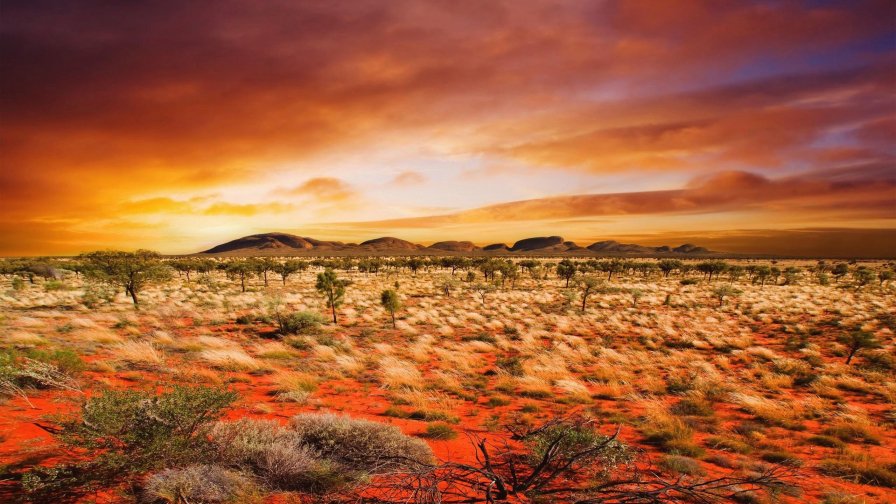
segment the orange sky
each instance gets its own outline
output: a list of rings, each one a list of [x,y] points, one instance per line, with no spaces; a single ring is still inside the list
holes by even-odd
[[[167,253],[193,252],[249,233],[281,231],[352,242],[388,234],[425,243],[448,239],[468,239],[482,244],[556,233],[584,244],[605,238],[674,246],[685,240],[725,251],[817,255],[894,255],[896,220],[896,4],[890,1],[507,1],[159,2],[3,1],[0,29],[0,255],[70,254],[98,248],[151,248]]]

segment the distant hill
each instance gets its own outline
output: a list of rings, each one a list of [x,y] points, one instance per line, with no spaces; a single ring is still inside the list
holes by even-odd
[[[277,256],[300,255],[322,256],[327,255],[432,255],[455,254],[486,255],[561,255],[584,256],[610,255],[647,256],[699,256],[717,254],[705,248],[691,244],[684,244],[674,248],[667,246],[652,247],[634,244],[626,244],[611,240],[599,241],[585,247],[557,236],[524,238],[510,246],[500,243],[479,247],[469,241],[442,241],[426,246],[393,237],[384,237],[368,240],[359,244],[320,240],[284,233],[262,233],[243,237],[215,246],[199,254],[244,256],[259,255],[272,255]]]

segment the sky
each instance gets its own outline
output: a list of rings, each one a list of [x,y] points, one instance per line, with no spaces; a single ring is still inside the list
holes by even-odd
[[[542,235],[560,235],[584,245],[606,238],[649,245],[694,243],[727,252],[845,256],[895,256],[896,246],[896,3],[891,1],[591,0],[399,0],[143,2],[0,0],[0,256],[74,254],[88,250],[148,248],[171,254],[195,252],[244,235],[275,231],[350,242],[391,235],[425,244],[443,240],[470,240],[482,245]]]

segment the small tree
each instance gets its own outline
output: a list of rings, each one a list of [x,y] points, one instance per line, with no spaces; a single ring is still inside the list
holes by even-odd
[[[894,278],[894,271],[887,269],[883,269],[878,273],[878,277],[881,287],[888,281]]]
[[[386,310],[390,312],[393,328],[397,327],[396,326],[395,313],[401,306],[400,300],[397,293],[394,290],[389,289],[382,291],[380,300],[381,304]]]
[[[254,274],[256,270],[253,265],[243,260],[234,260],[226,265],[225,272],[231,277],[239,277],[241,286],[241,291],[246,293],[246,280]]]
[[[273,267],[273,271],[277,273],[281,276],[283,285],[286,285],[288,277],[297,272],[307,270],[307,264],[305,261],[295,260],[289,260],[276,264]]]
[[[564,278],[566,282],[565,287],[569,288],[569,283],[571,279],[575,276],[577,269],[576,264],[572,261],[568,259],[563,259],[557,264],[556,268],[556,272],[559,277]]]
[[[496,290],[496,288],[493,284],[487,283],[477,283],[470,288],[479,295],[483,306],[486,302],[486,295]]]
[[[849,273],[849,268],[848,264],[844,263],[839,263],[834,266],[831,272],[834,277],[839,281],[842,277]]]
[[[79,257],[86,263],[85,275],[116,286],[124,288],[126,294],[130,296],[135,306],[139,306],[138,294],[143,288],[152,283],[162,282],[170,278],[170,270],[161,260],[161,255],[157,252],[142,249],[135,252],[111,251],[99,251],[83,254]]]
[[[849,365],[853,357],[862,349],[870,349],[879,348],[880,344],[871,332],[856,329],[848,333],[841,335],[838,339],[839,342],[847,346],[848,352],[845,364]]]
[[[332,310],[333,323],[337,324],[337,318],[336,309],[342,304],[345,292],[345,288],[350,282],[337,277],[335,272],[328,267],[324,272],[319,273],[317,277],[316,290],[325,296],[327,307]]]
[[[714,288],[712,292],[714,296],[718,299],[719,303],[719,308],[723,306],[725,298],[728,297],[732,297],[741,294],[741,291],[737,289],[730,285],[721,285]]]
[[[869,268],[865,266],[861,266],[854,270],[853,275],[858,288],[865,286],[873,281],[875,276],[873,271]]]
[[[658,266],[661,271],[666,279],[672,271],[676,270],[680,270],[683,265],[682,261],[674,259],[664,259],[658,262]]]
[[[600,283],[597,279],[587,276],[582,278],[579,285],[582,293],[582,302],[581,309],[584,314],[586,307],[586,303],[589,296],[597,290],[600,285]]]

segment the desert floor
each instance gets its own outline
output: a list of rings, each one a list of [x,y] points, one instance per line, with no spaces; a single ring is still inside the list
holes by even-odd
[[[337,271],[338,276],[351,279],[337,324],[327,323],[307,334],[278,336],[271,314],[310,311],[331,316],[314,284],[319,267],[291,276],[284,286],[274,275],[266,288],[259,277],[251,279],[246,292],[221,273],[172,280],[142,291],[139,310],[126,297],[67,273],[61,285],[40,280],[15,290],[10,277],[0,279],[0,345],[9,351],[71,349],[87,364],[76,378],[76,390],[48,387],[6,394],[0,402],[0,486],[15,495],[17,475],[34,465],[54,463],[68,456],[45,428],[56,415],[76,410],[85,398],[105,388],[151,389],[169,383],[227,384],[241,396],[227,416],[286,420],[300,411],[330,411],[396,425],[407,434],[424,437],[442,460],[469,460],[474,454],[467,432],[495,438],[507,435],[501,427],[513,417],[537,421],[575,413],[593,416],[607,433],[621,426],[620,439],[642,450],[643,462],[667,473],[709,477],[780,464],[791,468],[793,488],[778,497],[784,502],[896,502],[896,491],[872,477],[896,471],[896,384],[895,375],[896,285],[873,282],[859,289],[847,279],[820,286],[810,273],[802,275],[796,285],[753,285],[744,278],[733,282],[725,278],[682,285],[680,275],[619,275],[605,285],[612,287],[589,297],[585,311],[561,278],[529,278],[479,295],[458,271],[456,284],[446,296],[441,287],[452,275],[445,269],[370,273]],[[881,348],[860,350],[848,366],[840,336],[856,327],[873,334]],[[394,329],[388,313],[380,305],[380,292],[396,285],[402,302]],[[458,435],[452,439],[427,439],[427,426],[447,424]],[[739,291],[720,304],[711,290],[729,282]],[[90,499],[111,502],[125,499],[113,488]]]

